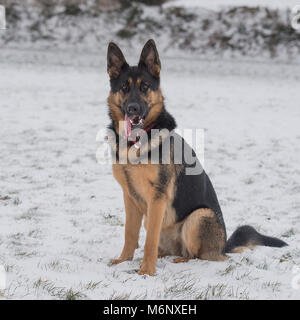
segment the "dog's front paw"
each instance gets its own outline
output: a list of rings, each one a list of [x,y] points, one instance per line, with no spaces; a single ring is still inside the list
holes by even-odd
[[[155,274],[155,265],[154,267],[146,266],[141,266],[141,267],[138,273],[140,275],[145,275],[154,276]]]
[[[121,263],[127,260],[128,259],[118,258],[116,259],[112,259],[110,260],[110,264],[113,265]]]

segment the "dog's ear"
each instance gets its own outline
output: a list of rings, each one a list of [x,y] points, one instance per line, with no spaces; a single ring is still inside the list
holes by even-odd
[[[110,42],[108,46],[107,57],[107,71],[111,79],[117,79],[122,70],[129,66],[128,65],[126,61],[122,52],[118,46],[112,42]]]
[[[141,54],[139,63],[139,67],[144,66],[148,69],[148,70],[154,77],[159,78],[161,67],[161,65],[157,49],[154,40],[150,39],[151,40],[148,40],[143,49]]]

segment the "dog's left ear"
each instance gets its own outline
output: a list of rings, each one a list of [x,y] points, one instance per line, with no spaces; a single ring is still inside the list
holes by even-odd
[[[141,54],[139,63],[139,67],[144,66],[145,66],[150,73],[156,78],[159,78],[160,75],[161,65],[157,49],[154,40],[150,39],[151,40],[148,40],[143,49]]]

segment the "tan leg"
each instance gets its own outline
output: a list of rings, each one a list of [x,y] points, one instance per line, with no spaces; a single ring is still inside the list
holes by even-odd
[[[144,250],[144,256],[142,264],[139,273],[141,275],[146,274],[151,276],[155,274],[156,266],[156,262],[158,255],[158,247],[160,235],[161,228],[164,215],[166,208],[166,201],[163,199],[154,200],[148,205],[147,216],[147,232],[145,245]]]
[[[117,264],[127,260],[132,260],[133,258],[135,249],[138,247],[138,243],[139,233],[141,225],[142,219],[142,214],[128,194],[124,194],[124,200],[126,216],[125,229],[125,243],[121,254],[118,259],[113,259],[109,262],[112,264]]]

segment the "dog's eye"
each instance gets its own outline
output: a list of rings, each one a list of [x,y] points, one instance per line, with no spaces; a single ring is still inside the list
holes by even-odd
[[[140,90],[145,93],[146,93],[149,88],[149,84],[145,82],[142,82],[140,86]]]
[[[127,81],[123,83],[121,87],[122,91],[125,93],[127,93],[129,90],[129,85],[128,81]]]

